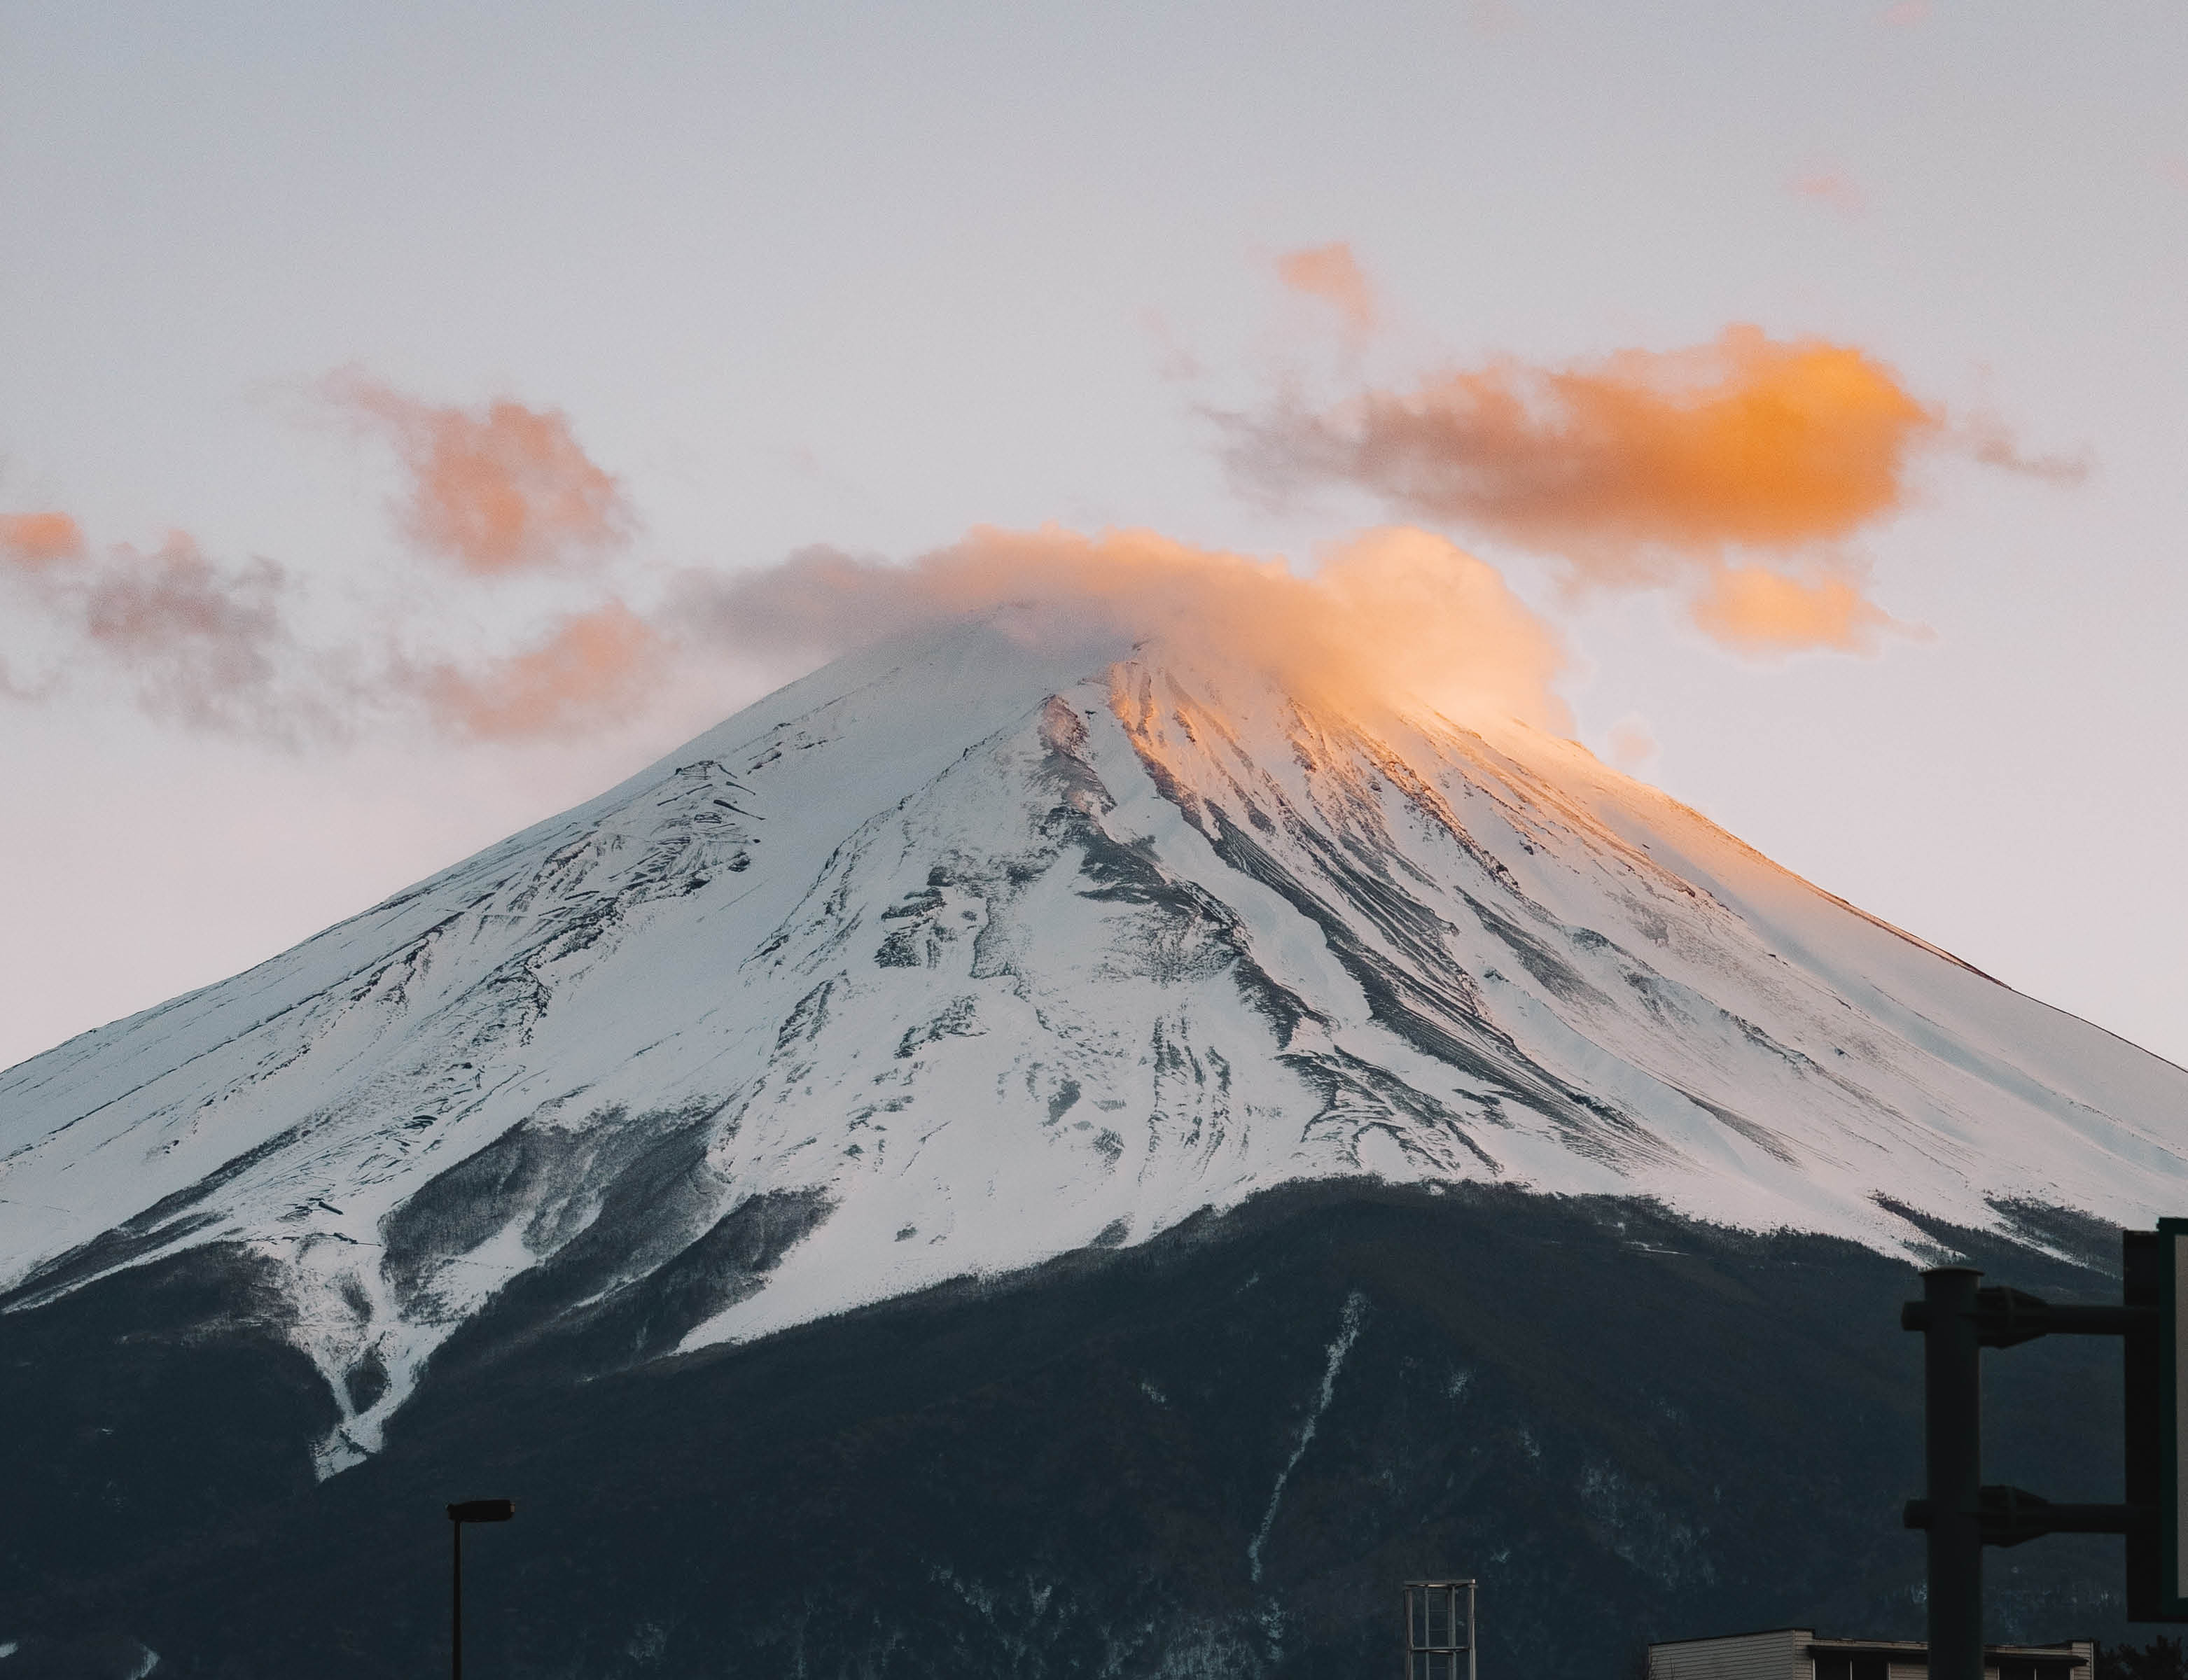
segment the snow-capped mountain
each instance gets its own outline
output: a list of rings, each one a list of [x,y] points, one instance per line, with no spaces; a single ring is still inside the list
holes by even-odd
[[[2141,1223],[2188,1198],[2188,1073],[2008,989],[1787,874],[1678,803],[1538,731],[1295,699],[1249,673],[1173,647],[1055,644],[991,620],[867,651],[797,681],[590,803],[516,836],[239,977],[80,1038],[0,1075],[0,1284],[30,1308],[118,1270],[213,1243],[254,1251],[279,1278],[284,1330],[329,1378],[345,1416],[320,1452],[323,1471],[369,1454],[431,1359],[583,1327],[633,1361],[764,1333],[955,1277],[1007,1272],[1076,1249],[1136,1243],[1292,1181],[1351,1177],[1644,1197],[1717,1225],[1841,1234],[1886,1252],[1927,1246],[1913,1215],[1996,1230],[2033,1205]]]

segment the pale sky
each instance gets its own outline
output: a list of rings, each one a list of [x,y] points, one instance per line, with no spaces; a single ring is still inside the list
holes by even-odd
[[[1445,4],[962,5],[25,3],[0,4],[0,516],[65,513],[83,542],[0,600],[0,1065],[240,968],[617,778],[796,671],[737,656],[684,666],[618,721],[523,740],[463,740],[384,699],[390,673],[520,649],[613,586],[635,600],[680,567],[748,573],[811,545],[907,561],[981,526],[1146,527],[1189,543],[1292,560],[1397,517],[1439,528],[1498,569],[1564,641],[1577,733],[1814,882],[2029,992],[2177,1060],[2188,1060],[2188,769],[2178,739],[2188,713],[2188,8],[2152,4]],[[1587,589],[1524,535],[1396,508],[1365,482],[1271,498],[1227,468],[1219,412],[1257,412],[1283,389],[1407,391],[1447,369],[1601,369],[1618,352],[1681,352],[1740,325],[1856,350],[1943,421],[1892,502],[1824,556],[1894,621],[1867,652],[1730,651],[1700,634],[1677,589]],[[150,566],[175,531],[239,590],[270,560],[322,707],[285,740],[140,691],[110,622],[80,644],[42,589]],[[616,502],[595,548],[501,575],[435,561],[405,512],[404,438],[501,399],[557,414]],[[1371,292],[1354,313],[1294,259],[1341,242]],[[2008,472],[1977,458],[1995,434],[2051,471]]]

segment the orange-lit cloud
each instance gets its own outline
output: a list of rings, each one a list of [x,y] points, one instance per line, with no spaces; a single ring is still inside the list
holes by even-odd
[[[1375,296],[1368,278],[1345,241],[1282,254],[1275,262],[1278,277],[1289,289],[1327,303],[1335,310],[1353,334],[1362,336],[1373,330],[1379,316]]]
[[[1839,575],[1805,579],[1760,566],[1718,568],[1689,606],[1693,623],[1721,645],[1751,652],[1825,650],[1861,653],[1874,651],[1881,633],[1895,626],[1889,616],[1867,599],[1854,582]]]
[[[1859,214],[1865,207],[1865,197],[1858,185],[1840,170],[1826,168],[1805,172],[1790,179],[1786,187],[1793,195],[1820,202],[1847,214]]]
[[[1557,636],[1512,595],[1494,569],[1432,533],[1400,527],[1373,531],[1323,551],[1311,576],[1294,575],[1282,562],[1196,548],[1144,531],[1113,531],[1091,538],[1052,527],[1030,533],[978,528],[960,542],[901,567],[815,549],[754,574],[686,574],[665,619],[694,643],[742,654],[829,656],[925,622],[1002,611],[1021,634],[1053,638],[1102,636],[1172,641],[1200,657],[1239,662],[1274,674],[1299,693],[1384,706],[1422,700],[1454,716],[1492,711],[1562,729],[1570,720],[1550,686],[1565,660]]]
[[[577,441],[565,414],[503,399],[477,409],[425,404],[351,370],[325,381],[324,392],[340,409],[381,431],[393,445],[410,478],[399,516],[405,534],[420,548],[478,574],[505,573],[595,559],[625,542],[633,519],[617,479],[594,463]]]
[[[406,685],[423,700],[434,720],[452,733],[476,739],[507,740],[577,731],[628,715],[644,702],[664,647],[659,634],[622,602],[614,601],[564,619],[538,645],[517,654],[472,665],[442,662],[409,674]]]
[[[81,558],[85,550],[83,533],[76,521],[68,514],[49,511],[24,514],[0,514],[0,560],[26,567],[40,567],[57,561]]]
[[[1260,416],[1226,415],[1232,465],[1245,480],[1280,495],[1313,482],[1348,484],[1376,493],[1395,509],[1557,558],[1576,585],[1677,589],[1690,594],[1694,622],[1730,647],[1870,649],[1890,617],[1863,595],[1858,574],[1837,559],[1842,541],[1897,513],[1911,500],[1913,470],[1926,452],[1953,448],[1993,467],[2066,482],[2087,471],[2080,459],[2025,454],[2003,427],[1987,419],[1957,424],[1909,391],[1888,367],[1859,349],[1818,339],[1774,340],[1752,326],[1733,326],[1712,343],[1672,352],[1624,350],[1591,364],[1543,369],[1507,359],[1428,378],[1409,389],[1368,391],[1322,409],[1289,397]]]
[[[1941,416],[1908,392],[1888,369],[1858,350],[1817,340],[1774,341],[1755,327],[1734,326],[1712,344],[1667,354],[1629,349],[1587,367],[1538,369],[1509,360],[1431,378],[1408,392],[1372,391],[1324,413],[1289,407],[1260,420],[1233,420],[1235,464],[1266,484],[1307,478],[1351,482],[1372,489],[1406,512],[1442,519],[1561,557],[1599,582],[1661,582],[1695,558],[1712,561],[1734,547],[1789,550],[1841,538],[1899,507],[1913,452],[1941,428]]]

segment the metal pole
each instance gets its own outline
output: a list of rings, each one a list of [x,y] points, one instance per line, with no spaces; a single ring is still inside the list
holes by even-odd
[[[452,1616],[452,1680],[462,1680],[461,1564],[461,1536],[463,1526],[461,1520],[451,1519],[453,1537]]]
[[[1984,1680],[1982,1580],[1980,1350],[1977,1294],[1981,1271],[1967,1267],[1945,1267],[1924,1273],[1928,1321],[1926,1332],[1926,1454],[1930,1519],[1927,1531],[1929,1680]]]

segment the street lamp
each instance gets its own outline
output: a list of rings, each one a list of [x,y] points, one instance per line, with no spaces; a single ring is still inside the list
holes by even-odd
[[[445,1508],[454,1536],[452,1590],[452,1680],[462,1680],[462,1659],[461,1535],[465,1523],[505,1522],[514,1517],[514,1502],[507,1499],[481,1499],[450,1503]]]

